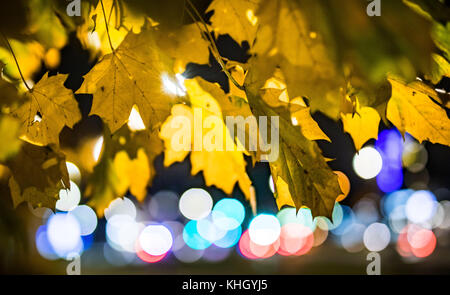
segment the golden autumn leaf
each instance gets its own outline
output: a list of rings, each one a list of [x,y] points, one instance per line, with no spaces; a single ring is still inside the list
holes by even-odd
[[[261,98],[271,107],[287,107],[291,114],[291,120],[293,125],[300,126],[302,134],[309,140],[325,140],[331,142],[329,138],[321,129],[315,120],[311,117],[310,107],[307,107],[304,101],[301,97],[290,99],[285,87],[284,82],[279,79],[270,78],[265,84],[265,85],[261,90]],[[277,88],[267,88],[271,86],[277,86]],[[274,85],[274,81],[277,81],[276,85]]]
[[[165,143],[165,155],[164,164],[168,166],[177,161],[181,161],[191,152],[190,158],[192,166],[191,174],[195,175],[202,170],[207,185],[214,185],[228,194],[232,193],[234,187],[237,182],[245,196],[249,199],[251,182],[245,170],[246,164],[242,150],[238,150],[223,121],[221,109],[215,98],[207,90],[207,85],[216,91],[225,96],[218,86],[199,79],[185,80],[186,89],[191,101],[191,107],[184,105],[177,105],[173,107],[172,114],[161,127],[161,137]],[[180,116],[186,119],[179,120]],[[182,121],[188,123],[183,125]],[[198,132],[197,128],[202,128]],[[227,175],[226,179],[222,175]]]
[[[49,77],[47,73],[33,88],[26,93],[27,102],[20,106],[13,114],[21,123],[21,127],[20,132],[22,139],[34,144],[43,145],[54,144],[59,145],[59,134],[64,126],[73,127],[81,118],[81,114],[79,110],[78,105],[71,90],[67,89],[63,85],[68,75],[61,74]]]
[[[389,81],[392,86],[392,93],[387,106],[387,119],[394,124],[403,135],[407,132],[421,142],[425,140],[446,145],[450,145],[450,121],[444,109],[430,99],[437,96],[436,92],[431,88],[420,82],[414,82],[407,84],[394,78],[389,78]]]
[[[336,202],[340,202],[346,198],[350,191],[350,182],[348,178],[343,172],[339,171],[334,171],[334,173],[338,175],[338,180],[340,188],[341,188],[342,194],[341,194],[337,197]]]
[[[358,100],[356,98],[356,109],[354,113],[351,112],[347,113],[341,112],[341,118],[343,125],[344,131],[350,134],[353,140],[356,150],[359,151],[362,147],[368,140],[373,138],[377,140],[378,134],[378,129],[380,121],[380,117],[377,111],[371,107],[361,106]]]
[[[306,138],[310,140],[325,140],[331,142],[330,138],[325,134],[317,123],[312,117],[311,114],[310,107],[299,107],[298,110],[292,112],[292,116],[294,125],[297,125],[301,127],[301,131]]]
[[[206,12],[215,11],[211,19],[212,26],[215,32],[219,34],[228,34],[240,44],[244,41],[246,41],[251,45],[255,38],[258,20],[255,14],[255,12],[260,0],[216,0],[211,3]]]
[[[65,156],[78,165],[89,206],[94,206],[100,216],[113,199],[130,194],[143,201],[156,173],[154,159],[164,151],[164,166],[190,158],[191,174],[203,173],[206,185],[213,185],[230,195],[237,186],[242,190],[256,215],[256,192],[248,175],[245,155],[250,155],[254,163],[267,160],[276,186],[275,195],[277,206],[309,207],[313,215],[331,217],[334,205],[348,195],[350,189],[348,178],[342,173],[331,169],[316,140],[328,140],[327,146],[335,146],[313,117],[319,111],[336,122],[340,119],[358,151],[369,140],[377,137],[380,120],[386,125],[392,122],[403,134],[407,132],[418,139],[450,145],[448,76],[450,72],[449,17],[441,0],[404,0],[383,3],[383,17],[369,17],[364,10],[367,5],[359,0],[339,1],[293,0],[214,0],[210,1],[178,0],[101,0],[83,1],[81,16],[73,17],[64,12],[68,4],[55,1],[23,0],[14,7],[36,9],[21,13],[24,24],[11,20],[11,28],[2,28],[0,39],[0,136],[4,141],[0,147],[0,161],[5,162],[11,171],[9,185],[15,206],[26,200],[36,206],[54,206],[58,190],[68,184]],[[97,141],[101,124],[96,115],[103,121],[103,147],[99,158]],[[273,158],[259,146],[266,140],[265,145],[276,151]],[[394,77],[386,81],[387,72],[407,81],[421,80],[408,84]],[[84,75],[84,80],[76,98],[71,90],[78,87]],[[52,70],[39,81],[32,80],[48,69]],[[262,139],[265,127],[271,139]],[[257,137],[256,149],[250,138]]]
[[[333,118],[338,118],[339,112],[341,89],[344,84],[342,79],[332,61],[320,34],[308,22],[298,3],[290,0],[278,0],[272,1],[268,0],[262,2],[256,14],[259,24],[255,45],[251,50],[256,54],[254,66],[254,70],[259,72],[262,78],[266,80],[273,76],[278,67],[285,78],[288,93],[290,97],[305,97],[309,98],[312,112],[319,110]]]
[[[119,195],[124,195],[129,187],[130,193],[136,197],[140,201],[144,201],[147,191],[147,185],[150,178],[150,169],[148,163],[148,159],[146,154],[143,149],[139,149],[137,153],[137,157],[134,159],[130,159],[126,151],[121,151],[116,154],[114,158],[114,166],[117,175],[119,179],[121,179],[120,183],[121,185],[118,189]]]
[[[319,148],[315,142],[308,139],[302,134],[299,127],[292,124],[290,112],[287,106],[274,108],[270,107],[265,100],[261,98],[261,89],[265,82],[264,77],[257,72],[250,71],[247,75],[245,84],[248,100],[253,112],[257,116],[274,116],[279,117],[279,155],[275,160],[269,163],[273,178],[275,182],[277,194],[277,198],[286,201],[286,205],[292,204],[291,199],[298,211],[302,206],[306,206],[310,208],[313,216],[325,216],[330,218],[333,210],[336,198],[341,192],[338,182],[337,176],[329,167]],[[279,191],[286,195],[280,197]],[[278,206],[284,205],[277,201]],[[289,198],[287,195],[289,191]]]
[[[197,23],[186,25],[176,31],[168,32],[162,31],[158,31],[157,34],[158,45],[166,54],[175,59],[174,66],[174,71],[178,73],[182,73],[185,71],[187,63],[207,64],[209,61],[209,43],[203,37],[200,28],[201,24]]]
[[[9,180],[9,184],[13,201],[14,207],[25,201],[29,202],[34,207],[45,207],[55,209],[56,202],[59,198],[59,190],[65,188],[70,188],[69,178],[64,155],[50,147],[42,147],[33,145],[28,143],[24,143],[17,156],[7,162],[6,165],[10,168],[12,175]]]
[[[274,180],[274,184],[276,188],[276,192],[275,190],[274,195],[279,211],[283,206],[297,207],[296,206],[290,193],[288,184],[279,176],[277,176]]]
[[[165,91],[163,83],[165,79],[174,79],[172,68],[172,62],[157,46],[153,31],[149,29],[137,34],[130,32],[122,43],[114,52],[104,56],[87,75],[78,93],[93,93],[94,97],[92,105],[91,114],[100,116],[109,127],[112,133],[116,131],[127,122],[133,105],[137,105],[146,128],[152,130],[160,125],[170,113],[171,106],[177,102],[175,95]]]
[[[140,201],[143,201],[146,195],[146,190],[156,173],[153,163],[155,159],[162,151],[162,143],[156,132],[150,133],[146,130],[131,132],[125,124],[122,128],[112,135],[107,130],[104,135],[104,142],[102,155],[100,160],[94,168],[91,179],[86,189],[86,195],[90,197],[89,204],[96,209],[98,215],[103,216],[105,208],[109,206],[110,202],[119,197],[123,197],[128,191]]]

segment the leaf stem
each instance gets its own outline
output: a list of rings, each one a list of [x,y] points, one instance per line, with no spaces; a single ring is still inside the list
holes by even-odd
[[[106,15],[103,2],[104,1],[100,0],[100,2],[102,9],[104,19],[105,23],[106,30],[108,38],[109,44],[113,53],[115,53],[114,46],[113,48],[112,42],[110,36],[109,30],[108,23],[106,16]]]
[[[190,6],[192,10],[193,10],[197,17],[204,27],[204,31],[205,31],[207,36],[210,43],[210,48],[212,53],[214,57],[221,67],[223,72],[224,72],[229,79],[235,86],[241,90],[245,90],[244,86],[240,85],[226,68],[222,58],[216,45],[214,39],[209,30],[206,23],[196,8],[191,1],[192,0],[186,0],[186,1]],[[200,31],[203,31],[198,24],[197,21],[190,11],[189,11],[186,6],[186,11],[195,22]]]
[[[1,33],[2,35],[5,40],[8,47],[14,59],[18,70],[22,80],[24,84],[30,93],[32,90],[27,83],[24,77],[22,72],[15,54],[8,39],[2,31]]]

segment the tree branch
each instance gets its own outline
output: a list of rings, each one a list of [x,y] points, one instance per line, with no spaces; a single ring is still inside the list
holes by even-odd
[[[2,35],[5,40],[8,47],[14,59],[18,70],[22,80],[24,84],[28,90],[28,91],[32,92],[32,90],[27,83],[24,77],[20,67],[17,59],[9,41],[5,34],[2,31],[1,33]]]
[[[209,46],[214,57],[221,67],[223,72],[224,72],[229,79],[235,86],[241,90],[245,90],[245,88],[237,82],[228,70],[226,69],[225,64],[222,57],[221,57],[213,37],[209,31],[209,30],[206,23],[196,8],[191,1],[192,0],[187,0],[187,2],[196,15],[198,19],[199,20],[196,19],[193,14],[189,11],[187,7],[185,7],[187,12],[196,24],[200,31],[203,31],[198,24],[198,21],[202,24],[206,33],[208,39],[210,43],[210,46]]]

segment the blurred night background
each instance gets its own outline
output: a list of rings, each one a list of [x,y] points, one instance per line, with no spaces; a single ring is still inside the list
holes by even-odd
[[[24,203],[14,210],[8,192],[0,191],[0,269],[1,273],[36,274],[65,274],[69,261],[64,259],[70,253],[81,254],[81,274],[366,274],[367,254],[373,251],[381,254],[381,274],[449,274],[450,268],[450,148],[441,145],[428,143],[420,144],[407,134],[404,140],[396,129],[381,122],[378,140],[370,140],[357,156],[350,136],[343,132],[342,123],[334,121],[319,113],[312,115],[333,143],[318,141],[325,157],[333,159],[329,164],[333,170],[343,173],[349,193],[335,208],[332,222],[324,218],[312,219],[309,209],[301,209],[297,216],[293,208],[278,210],[274,199],[269,166],[265,163],[252,164],[251,159],[247,157],[247,171],[255,187],[258,216],[254,217],[250,206],[237,186],[230,196],[218,189],[206,186],[201,172],[192,177],[189,158],[166,168],[163,164],[163,154],[155,159],[156,174],[145,201],[140,203],[129,194],[111,204],[105,217],[98,220],[93,210],[85,205],[83,173],[71,162],[68,167],[73,185],[65,204],[60,204],[56,214],[44,209],[33,209]],[[76,95],[83,118],[72,130],[66,127],[60,135],[61,147],[72,148],[91,141],[95,158],[101,150],[102,121],[99,117],[89,115],[93,95]],[[58,73],[69,74],[65,86],[75,91],[82,85],[83,77],[95,63],[73,33],[67,45],[60,51],[61,61],[57,69],[50,69],[50,75]],[[209,65],[189,64],[184,76],[188,78],[200,76],[209,81],[219,82],[224,90],[228,91],[227,78],[211,55]],[[238,44],[229,37],[221,35],[216,41],[222,57],[244,62],[249,58],[248,44]],[[144,251],[135,245],[136,239],[160,239],[158,246]],[[36,82],[49,70],[43,61],[40,71],[33,77]],[[442,80],[438,88],[450,91],[449,80]],[[200,11],[205,11],[210,1],[197,2]],[[204,216],[195,222],[186,216]],[[72,242],[70,230],[77,232]],[[148,225],[152,230],[141,230]],[[3,182],[1,190],[8,189]],[[74,212],[69,217],[66,211]]]

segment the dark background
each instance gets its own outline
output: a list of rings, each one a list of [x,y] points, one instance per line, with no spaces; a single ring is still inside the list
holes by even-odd
[[[229,273],[256,274],[294,274],[301,273],[316,274],[320,273],[333,274],[365,274],[367,263],[366,259],[367,249],[352,255],[329,241],[317,248],[313,248],[309,254],[301,257],[284,257],[276,256],[264,261],[248,261],[235,252],[224,262],[216,263],[198,262],[191,264],[180,263],[172,256],[157,264],[120,268],[113,268],[105,263],[98,263],[98,256],[103,254],[94,247],[82,255],[83,273],[150,273],[225,274]],[[318,141],[325,157],[336,159],[329,164],[333,170],[343,171],[351,181],[351,193],[341,204],[351,206],[367,192],[375,192],[382,196],[383,194],[377,187],[375,180],[362,180],[353,172],[352,161],[355,151],[350,135],[343,132],[342,123],[330,119],[319,113],[312,115],[333,143]],[[191,166],[188,156],[183,163],[176,163],[167,168],[163,166],[163,154],[154,160],[157,174],[148,190],[150,196],[163,189],[174,191],[180,195],[190,187],[200,187],[210,192],[216,202],[227,195],[213,187],[206,187],[201,173],[193,176],[190,174]],[[65,273],[66,261],[49,262],[38,256],[32,241],[24,250],[6,245],[7,252],[0,253],[0,271],[10,273]],[[381,252],[382,262],[382,273],[441,273],[448,274],[450,270],[450,247],[437,246],[435,252],[422,262],[412,264],[404,262],[392,246]],[[61,63],[58,69],[50,71],[50,75],[58,73],[70,74],[64,86],[75,91],[82,85],[83,77],[94,65],[96,61],[89,61],[89,52],[85,51],[73,33],[68,43],[61,51]],[[429,180],[428,187],[431,191],[441,188],[447,188],[437,195],[438,201],[450,198],[450,148],[428,142],[424,144],[428,153],[428,161],[426,168]],[[102,122],[98,116],[89,116],[93,95],[76,95],[83,118],[73,129],[65,128],[60,135],[61,146],[74,147],[88,137],[96,136],[102,134]],[[250,158],[247,158],[247,171],[256,190],[258,212],[277,212],[276,204],[268,184],[270,173],[268,163],[257,163],[253,168]],[[209,81],[218,83],[228,92],[227,78],[214,58],[210,54],[210,65],[189,64],[185,74],[188,79],[199,75]],[[229,59],[244,62],[250,57],[248,53],[248,43],[238,44],[227,35],[216,36],[217,46],[222,56]],[[11,202],[1,197],[0,218],[4,224],[13,226],[23,232],[27,232],[20,220],[15,217]],[[251,215],[251,210],[242,193],[236,186],[232,195],[243,203],[247,211],[247,220]],[[104,241],[104,219],[97,228],[94,241]],[[422,172],[415,174],[405,171],[405,179],[422,179],[427,176]],[[209,0],[195,1],[199,11],[205,11],[209,4]],[[36,82],[48,71],[42,63],[42,68],[35,76]],[[450,90],[450,83],[448,78],[439,84],[439,88]],[[16,210],[25,215],[26,206],[22,206]],[[170,7],[171,1],[161,1],[165,7]],[[380,131],[393,126],[386,126],[381,122]],[[30,265],[29,252],[34,254]],[[207,21],[211,14],[203,16]],[[1,242],[10,243],[9,239]],[[367,144],[374,144],[373,140]]]

